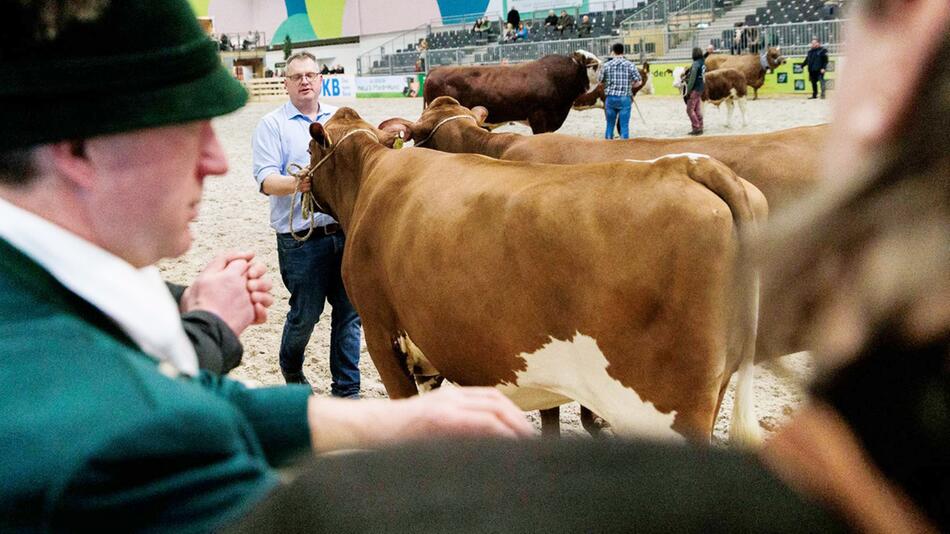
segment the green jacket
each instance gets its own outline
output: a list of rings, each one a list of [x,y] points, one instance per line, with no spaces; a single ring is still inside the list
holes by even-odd
[[[47,271],[0,238],[0,494],[0,531],[105,530],[208,531],[241,515],[273,489],[278,481],[273,467],[309,449],[310,439],[306,416],[308,387],[281,387],[249,389],[236,382],[204,373],[194,378],[164,376],[155,360],[142,352],[108,317],[60,284]]]

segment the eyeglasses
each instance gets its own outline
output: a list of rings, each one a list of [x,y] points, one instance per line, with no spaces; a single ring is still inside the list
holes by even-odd
[[[311,82],[315,81],[320,75],[319,73],[315,72],[308,72],[304,73],[300,73],[287,76],[287,78],[296,83],[300,83],[304,77]]]

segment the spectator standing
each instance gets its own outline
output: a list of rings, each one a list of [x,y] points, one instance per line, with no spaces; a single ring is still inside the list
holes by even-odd
[[[708,56],[715,53],[715,46],[711,43],[707,45],[706,50],[704,54],[704,59],[709,57]]]
[[[742,53],[742,46],[743,24],[742,22],[736,22],[733,33],[732,45],[730,51],[732,55],[737,55]]]
[[[635,65],[624,57],[624,48],[622,43],[615,43],[612,47],[612,56],[603,66],[598,75],[599,80],[605,83],[605,108],[606,122],[605,139],[612,139],[615,126],[619,119],[620,138],[629,139],[629,121],[631,112],[632,96],[632,88],[641,86],[643,82]]]
[[[327,64],[324,63],[322,66],[321,70],[321,74],[324,75],[330,74],[330,69]]]
[[[582,20],[578,27],[578,37],[589,37],[592,33],[592,26],[589,15],[583,15]]]
[[[309,126],[315,122],[324,123],[337,109],[319,101],[322,77],[316,69],[315,56],[301,51],[287,59],[285,84],[290,100],[261,119],[253,135],[253,174],[261,193],[270,196],[270,224],[275,231],[281,277],[290,295],[289,308],[283,330],[279,354],[280,371],[287,383],[310,384],[303,372],[305,349],[327,301],[332,307],[329,363],[332,378],[331,392],[334,396],[356,398],[360,391],[359,353],[360,349],[360,320],[345,291],[340,271],[345,240],[337,222],[327,214],[316,214],[310,220],[304,219],[301,210],[301,196],[293,165],[304,167],[309,164]],[[308,240],[299,240],[312,226],[313,230]]]
[[[701,105],[701,98],[704,88],[704,77],[706,69],[703,52],[700,48],[694,47],[692,53],[693,62],[690,69],[686,86],[684,99],[687,106],[687,113],[691,121],[692,129],[688,135],[701,135],[703,132],[703,119]]]
[[[544,23],[545,27],[549,27],[553,29],[557,27],[558,23],[558,18],[554,10],[549,10],[548,16],[545,18]]]
[[[517,28],[521,21],[520,14],[516,8],[513,5],[511,9],[507,14],[506,23],[512,27],[510,28]]]
[[[829,59],[827,49],[821,45],[817,36],[812,38],[810,48],[805,60],[799,64],[807,68],[809,77],[812,87],[812,96],[808,99],[814,99],[818,98],[818,87],[820,83],[820,98],[825,99],[825,74]]]

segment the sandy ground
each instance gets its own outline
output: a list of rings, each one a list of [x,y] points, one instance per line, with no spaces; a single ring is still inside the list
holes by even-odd
[[[275,303],[266,324],[250,327],[241,337],[245,350],[243,365],[233,372],[233,376],[267,385],[282,383],[277,361],[281,332],[287,308],[288,294],[280,282],[274,234],[268,223],[268,201],[257,190],[251,174],[251,135],[259,119],[282,101],[251,102],[239,112],[215,120],[216,130],[229,159],[230,169],[226,176],[207,180],[200,218],[193,226],[194,244],[189,253],[180,258],[163,262],[160,267],[168,280],[187,284],[216,253],[231,248],[251,249],[267,267],[274,285]],[[732,129],[725,129],[725,106],[720,112],[711,106],[706,110],[705,127],[707,135],[763,132],[825,122],[830,118],[830,102],[799,97],[777,97],[748,102],[748,127],[739,128],[739,113],[737,108]],[[756,405],[761,425],[772,431],[804,400],[800,383],[811,373],[811,363],[805,354],[784,359],[789,372],[777,374],[771,366],[758,366],[756,373]],[[690,128],[682,100],[675,97],[642,96],[637,99],[643,119],[633,110],[631,136],[668,137],[684,135]],[[316,328],[307,350],[305,370],[317,394],[328,394],[329,306]],[[422,109],[422,99],[360,99],[331,103],[352,106],[373,125],[395,115],[415,121]],[[581,112],[573,110],[559,132],[586,137],[600,137],[604,129],[603,110],[588,110]],[[364,344],[361,362],[362,392],[365,397],[385,397],[385,391]],[[579,423],[577,405],[562,408],[562,433],[569,435],[586,435]],[[716,425],[716,439],[725,437],[731,406],[731,390]],[[512,124],[499,130],[531,133],[528,128]],[[539,429],[540,425],[536,412],[528,415]]]

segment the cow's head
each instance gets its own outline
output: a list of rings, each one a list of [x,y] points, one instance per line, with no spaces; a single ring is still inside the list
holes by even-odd
[[[598,82],[598,71],[601,66],[601,60],[594,54],[585,50],[579,49],[571,55],[572,59],[586,68],[588,79],[588,87],[596,86]]]
[[[650,78],[650,66],[648,62],[644,62],[643,65],[637,68],[643,83],[639,86],[632,88],[632,95],[635,96],[640,92],[647,94],[653,94],[652,82]]]
[[[457,136],[461,136],[467,127],[475,126],[482,126],[488,115],[487,109],[480,106],[469,109],[461,105],[454,98],[447,96],[440,96],[431,102],[423,112],[418,121],[413,122],[400,118],[392,118],[384,121],[379,125],[379,129],[393,135],[402,135],[407,140],[411,139],[415,142],[415,146],[437,149],[452,141]],[[439,137],[434,136],[438,131]]]
[[[381,131],[363,120],[354,109],[342,107],[324,125],[316,122],[312,123],[309,128],[311,139],[309,146],[310,164],[305,171],[311,182],[311,190],[319,206],[336,219],[340,220],[339,214],[333,212],[330,194],[334,189],[331,185],[348,169],[354,169],[359,147],[367,143],[380,144],[391,148],[397,137],[394,133]]]
[[[687,68],[681,66],[673,69],[671,77],[672,77],[672,84],[674,88],[680,89],[681,92],[684,92],[685,86],[685,79],[687,72]]]
[[[786,58],[781,55],[780,47],[769,47],[766,52],[766,60],[770,68],[774,70],[776,68],[786,62]]]

